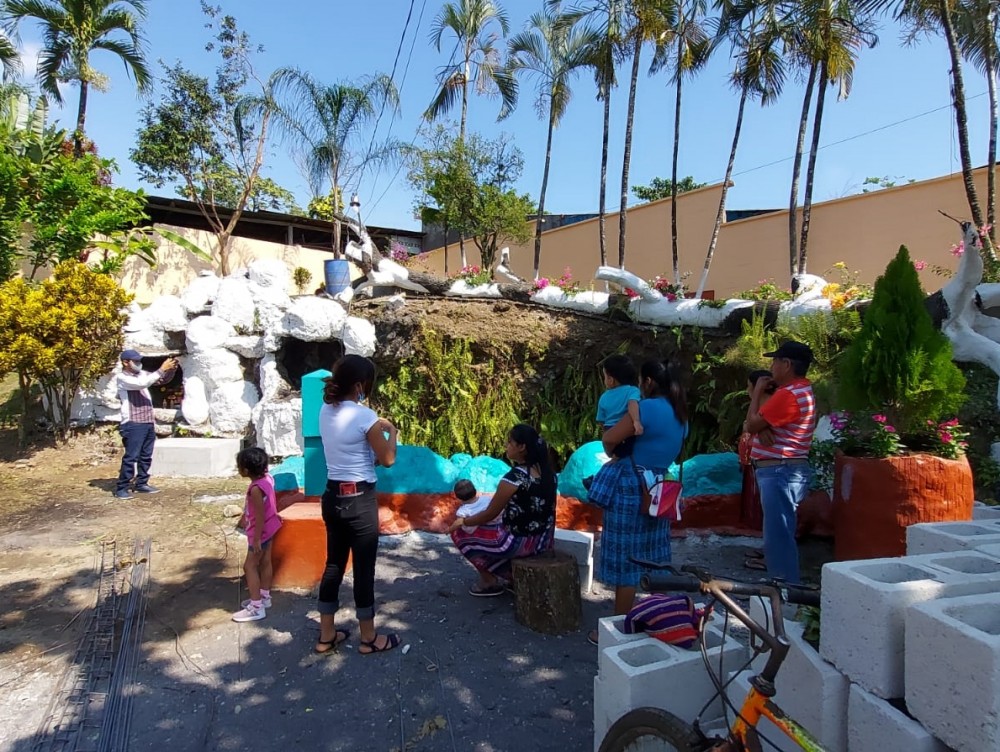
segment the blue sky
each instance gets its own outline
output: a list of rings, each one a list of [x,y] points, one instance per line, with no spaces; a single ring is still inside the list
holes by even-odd
[[[943,40],[937,37],[907,48],[900,43],[898,29],[885,20],[875,49],[862,52],[849,99],[840,102],[828,91],[822,139],[814,199],[825,200],[859,192],[866,176],[927,179],[960,170],[950,96],[949,60]],[[390,72],[410,4],[409,0],[372,0],[368,2],[221,0],[224,7],[265,51],[256,61],[263,74],[281,66],[296,66],[325,81],[347,80],[376,71]],[[803,83],[790,78],[780,101],[770,107],[748,106],[729,204],[731,209],[787,206],[793,150],[803,91]],[[573,101],[555,138],[546,209],[556,214],[597,211],[602,113],[591,78],[583,74],[575,81]],[[726,81],[731,64],[723,51],[693,80],[685,84],[679,173],[710,183],[724,176],[738,101]],[[402,110],[394,120],[386,112],[378,133],[411,142],[435,90],[437,69],[451,56],[452,40],[447,37],[439,54],[429,42],[429,29],[442,0],[416,0],[395,78],[401,88]],[[116,182],[133,188],[142,186],[127,155],[135,140],[141,103],[119,64],[105,53],[95,53],[91,63],[112,78],[108,93],[91,92],[86,129],[104,155],[116,159],[121,170]],[[673,132],[673,91],[664,75],[648,78],[645,73],[639,83],[630,185],[647,183],[653,176],[669,177]],[[203,48],[208,38],[198,0],[151,0],[147,30],[149,57],[171,63],[178,59],[198,73],[211,74],[216,59]],[[538,197],[544,156],[545,128],[533,106],[534,82],[524,81],[519,109],[503,123],[497,123],[498,102],[474,96],[470,103],[469,128],[490,135],[508,131],[526,157],[519,188]],[[394,168],[366,176],[359,189],[366,221],[374,225],[416,228],[405,171]],[[965,66],[973,163],[985,164],[988,129],[986,79],[970,66]],[[628,73],[621,71],[626,85],[613,94],[608,210],[618,209]],[[280,144],[271,145],[265,173],[295,192],[303,205],[308,199],[307,184]],[[512,30],[520,29],[541,0],[506,0]],[[26,23],[20,30],[28,69],[37,50],[38,31]],[[62,125],[71,128],[76,109],[77,89],[66,87]]]

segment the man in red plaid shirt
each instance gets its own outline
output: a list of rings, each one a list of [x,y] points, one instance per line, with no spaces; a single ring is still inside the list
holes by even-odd
[[[117,499],[132,499],[131,487],[137,493],[150,494],[159,492],[148,482],[155,440],[154,419],[152,401],[148,387],[158,383],[167,383],[172,377],[178,362],[173,358],[167,358],[157,371],[147,372],[142,371],[142,355],[134,349],[128,349],[121,353],[122,371],[117,378],[118,396],[121,403],[121,418],[119,429],[124,447],[124,455],[114,494]]]

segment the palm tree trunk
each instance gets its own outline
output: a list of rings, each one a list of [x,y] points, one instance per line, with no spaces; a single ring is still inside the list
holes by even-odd
[[[801,164],[805,141],[812,94],[815,84],[818,65],[814,62],[810,67],[809,75],[807,80],[800,119],[797,143],[793,164],[793,168],[789,209],[789,275],[795,275],[798,257],[797,204]]]
[[[607,263],[606,232],[606,197],[610,123],[610,86],[604,92],[604,113],[602,147],[602,156],[600,176],[599,211],[599,229],[600,265],[604,267]]]
[[[964,187],[972,216],[977,227],[982,227],[984,223],[973,177],[969,143],[966,101],[959,48],[951,18],[951,9],[949,0],[939,0],[939,15],[947,42],[952,65],[951,71],[953,84],[952,93],[960,151]]]
[[[681,283],[679,264],[677,223],[678,166],[682,88],[682,69],[683,41],[679,36],[677,45],[676,76],[675,124],[672,163],[671,212],[671,234],[672,264],[674,283],[678,287]]]
[[[622,172],[621,193],[619,216],[619,268],[624,269],[625,265],[628,185],[628,177],[630,165],[631,147],[636,93],[642,44],[642,37],[636,36],[631,73],[624,146],[624,155]]]
[[[992,46],[988,52],[989,59],[987,77],[990,112],[990,130],[988,150],[988,166],[987,179],[988,183],[987,214],[986,221],[990,228],[989,235],[991,241],[995,246],[996,240],[996,177],[997,143],[998,111],[996,78],[997,72],[997,62]]]
[[[463,84],[461,117],[460,122],[460,133],[459,138],[462,149],[463,159],[464,157],[464,148],[467,118],[468,88],[469,70],[469,55],[471,54],[467,49],[465,63]],[[461,268],[468,266],[464,240],[464,231],[459,227],[459,245]]]
[[[719,206],[707,253],[704,267],[695,297],[699,300],[703,295],[724,217],[727,195],[736,155],[741,132],[748,89],[744,86],[741,91],[737,117],[728,164],[722,187]]]
[[[74,135],[74,155],[78,158],[82,155],[86,113],[89,86],[87,80],[81,80],[76,128]]]
[[[554,128],[554,111],[550,103],[550,109],[548,127],[545,162],[544,164],[542,182],[539,196],[538,215],[536,220],[534,254],[534,278],[536,281],[539,277],[542,236],[544,217],[544,207],[550,166],[551,150]]]
[[[803,216],[797,268],[797,274],[805,274],[807,270],[807,246],[810,223],[815,171],[825,100],[825,96],[828,85],[828,67],[826,61],[821,65],[812,135],[803,205]]]
[[[448,259],[448,255],[449,247],[448,238],[449,228],[446,221],[443,226],[444,226],[444,274],[447,278],[449,272]]]

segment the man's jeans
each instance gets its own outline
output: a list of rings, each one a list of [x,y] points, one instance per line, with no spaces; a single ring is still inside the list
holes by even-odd
[[[128,490],[133,483],[138,487],[148,484],[155,440],[154,423],[138,423],[129,421],[120,425],[119,429],[124,447],[124,454],[119,475],[116,486],[116,492]]]
[[[803,462],[783,463],[759,468],[755,471],[764,517],[763,526],[765,561],[769,575],[782,579],[789,583],[800,582],[798,549],[795,537],[797,520],[796,511],[809,492],[812,474],[810,464]]]

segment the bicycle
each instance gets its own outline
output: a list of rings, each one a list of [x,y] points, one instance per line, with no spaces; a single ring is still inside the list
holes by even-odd
[[[755,653],[770,652],[762,672],[751,678],[749,692],[738,709],[725,692],[730,682],[713,672],[708,656],[703,622],[700,639],[703,658],[716,689],[716,697],[721,697],[726,708],[735,712],[735,721],[730,727],[727,709],[725,720],[729,729],[726,737],[710,737],[703,733],[697,720],[692,725],[663,709],[646,707],[630,711],[612,725],[600,745],[599,752],[709,752],[762,752],[762,741],[775,750],[779,747],[757,730],[758,723],[765,717],[805,752],[825,752],[820,743],[773,702],[776,676],[791,646],[785,635],[781,606],[783,602],[818,607],[820,600],[819,590],[801,586],[792,586],[775,581],[753,584],[714,578],[707,569],[690,565],[682,566],[681,573],[667,565],[637,562],[650,569],[668,570],[669,574],[644,574],[639,585],[643,590],[654,593],[677,592],[702,593],[711,596],[725,607],[728,621],[730,615],[745,625],[763,644]],[[774,627],[773,633],[757,622],[733,600],[732,595],[767,598]]]

